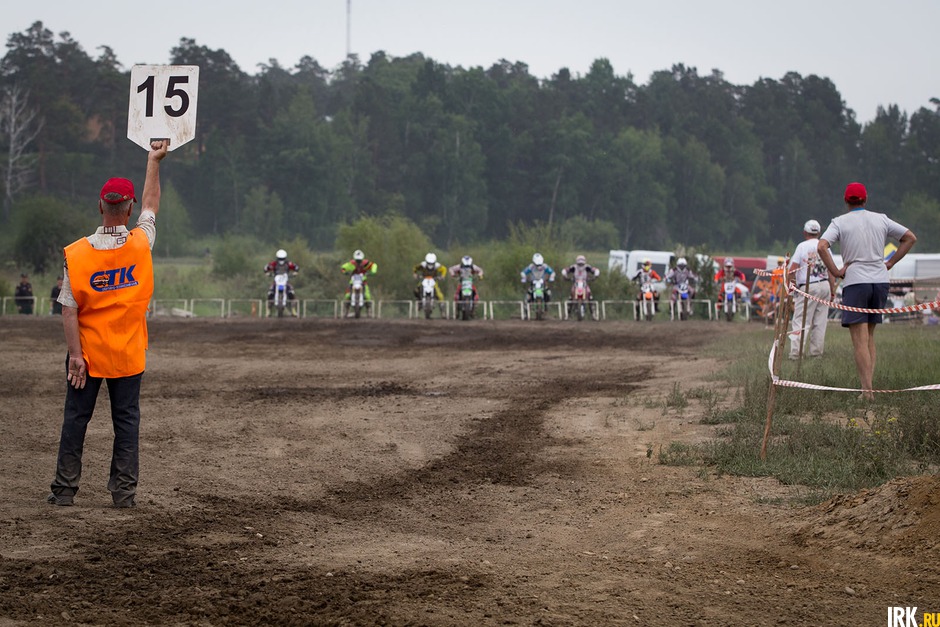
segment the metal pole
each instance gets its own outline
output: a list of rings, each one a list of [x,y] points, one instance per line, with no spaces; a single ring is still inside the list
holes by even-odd
[[[346,57],[348,60],[351,55],[351,0],[347,0],[346,5],[346,16],[347,20],[346,31]]]

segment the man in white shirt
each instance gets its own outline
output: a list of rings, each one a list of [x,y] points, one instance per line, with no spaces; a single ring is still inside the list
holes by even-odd
[[[789,271],[789,281],[794,282],[799,289],[821,300],[833,300],[836,292],[835,278],[828,272],[820,259],[817,251],[821,227],[818,221],[811,219],[805,223],[803,231],[804,241],[797,246],[792,256]],[[811,357],[819,357],[823,355],[828,312],[828,306],[818,301],[796,295],[790,338],[790,359],[798,359],[801,355],[801,349]],[[805,319],[805,328],[801,329]],[[810,278],[807,285],[807,274]]]

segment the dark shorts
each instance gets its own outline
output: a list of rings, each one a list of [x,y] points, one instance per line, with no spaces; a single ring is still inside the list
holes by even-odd
[[[864,309],[884,309],[887,303],[889,283],[880,283],[876,284],[864,283],[845,286],[842,291],[842,305]],[[847,327],[854,324],[863,323],[873,323],[878,324],[882,323],[882,314],[866,313],[842,310],[842,326]]]

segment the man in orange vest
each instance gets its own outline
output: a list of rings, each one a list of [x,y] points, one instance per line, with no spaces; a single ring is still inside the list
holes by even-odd
[[[102,188],[98,205],[102,223],[94,234],[76,241],[65,248],[63,283],[59,296],[68,351],[66,401],[55,475],[47,502],[56,505],[70,506],[79,488],[84,440],[102,382],[106,382],[110,396],[114,441],[108,486],[115,507],[134,507],[139,468],[139,394],[148,343],[146,315],[154,285],[151,253],[156,233],[155,220],[161,197],[159,174],[160,161],[167,155],[167,143],[163,140],[151,142],[142,197],[142,207],[136,228],[127,229],[136,199],[132,181],[121,178],[110,178]]]

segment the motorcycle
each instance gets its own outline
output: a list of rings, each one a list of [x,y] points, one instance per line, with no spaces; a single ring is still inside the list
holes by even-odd
[[[641,285],[640,292],[639,314],[639,318],[647,321],[651,321],[655,313],[655,304],[653,287],[651,282],[647,281]]]
[[[737,312],[737,281],[725,281],[723,284],[723,307],[726,320],[732,322]]]
[[[545,280],[542,278],[532,280],[531,295],[531,299],[530,308],[534,308],[535,316],[535,320],[542,320],[546,317],[547,311]]]
[[[676,288],[676,304],[678,308],[680,320],[688,320],[691,316],[691,295],[689,283],[688,281],[681,281]]]
[[[367,305],[365,298],[365,282],[362,274],[352,274],[350,281],[350,297],[345,306],[345,313],[347,317],[351,310],[355,318],[360,318],[362,311]]]
[[[590,313],[591,317],[596,319],[594,307],[594,303],[589,300],[589,293],[586,279],[575,279],[573,288],[572,299],[568,303],[568,310],[569,316],[573,314],[577,317],[578,321],[583,321],[586,316]]]
[[[421,288],[421,311],[423,311],[426,319],[431,319],[436,299],[437,301],[436,290],[436,280],[432,277],[426,277],[422,279]],[[443,303],[439,303],[441,311],[441,317],[444,318]]]
[[[467,277],[460,280],[459,292],[459,296],[457,304],[458,310],[458,316],[463,320],[467,320],[473,318],[475,314],[475,304],[473,284],[473,277]]]
[[[289,299],[288,294],[288,287],[289,277],[287,273],[283,273],[274,275],[274,298],[272,304],[276,312],[278,318],[284,317],[285,311],[293,315],[293,305]]]

